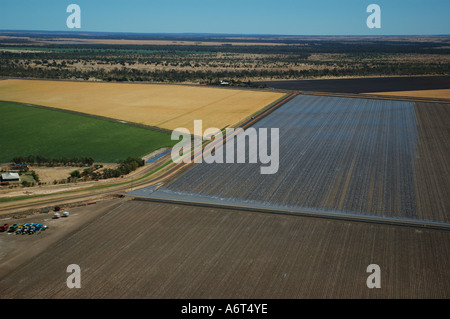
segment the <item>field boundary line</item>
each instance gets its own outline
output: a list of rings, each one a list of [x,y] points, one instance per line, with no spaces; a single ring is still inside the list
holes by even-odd
[[[29,103],[14,101],[4,100],[0,100],[0,102],[14,103],[19,104],[25,106],[51,110],[55,111],[59,111],[71,114],[76,115],[102,120],[114,123],[123,124],[151,130],[158,131],[170,134],[172,134],[172,130],[170,130],[154,126],[133,122],[125,121],[98,115],[81,112],[72,110],[64,109],[48,106]]]
[[[256,207],[257,206],[243,206],[221,203],[193,201],[189,201],[174,199],[168,199],[157,197],[143,197],[134,195],[136,196],[132,200],[184,205],[191,206],[236,210],[247,211],[261,213],[296,216],[303,217],[323,218],[327,219],[356,222],[362,222],[376,224],[382,224],[394,226],[398,226],[420,228],[450,231],[450,224],[441,222],[405,219],[396,219],[387,217],[367,216],[360,216],[342,213],[343,214],[327,212],[315,212],[293,208],[289,209]]]
[[[375,93],[340,93],[330,92],[308,91],[299,91],[295,90],[294,92],[300,95],[328,96],[333,97],[343,97],[350,98],[369,99],[384,100],[399,101],[420,102],[439,103],[445,103],[450,104],[450,99],[428,98],[415,97],[399,96],[383,95],[379,95]]]

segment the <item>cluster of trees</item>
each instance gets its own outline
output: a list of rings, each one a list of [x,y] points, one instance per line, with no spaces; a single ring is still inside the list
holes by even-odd
[[[69,182],[74,182],[80,179],[87,180],[96,180],[101,179],[116,178],[130,173],[140,167],[145,165],[145,161],[139,158],[128,157],[127,159],[119,162],[119,167],[114,169],[109,168],[105,168],[102,172],[99,172],[98,169],[104,167],[101,165],[96,165],[92,167],[86,168],[81,172],[78,170],[73,171],[70,175],[67,180]],[[54,183],[58,183],[56,180]]]
[[[140,167],[145,165],[145,161],[140,158],[135,158],[129,157],[125,160],[119,162],[119,167],[115,169],[109,169],[107,168],[103,170],[103,178],[105,179],[110,178],[119,177],[122,175],[126,175]]]
[[[21,183],[23,187],[29,187],[34,186],[37,184],[41,185],[40,179],[37,173],[33,170],[24,174],[27,175],[31,176],[33,180],[32,181],[25,179],[23,179]]]
[[[145,165],[145,161],[140,158],[129,157],[125,160],[119,161],[119,165],[116,169],[109,168],[105,168],[101,171],[104,165],[96,164],[94,166],[94,159],[89,157],[71,158],[50,158],[39,156],[30,155],[28,156],[20,156],[14,157],[13,162],[16,164],[23,164],[54,167],[55,166],[71,166],[86,167],[81,171],[77,170],[73,171],[67,179],[55,180],[53,184],[63,184],[69,182],[75,182],[81,179],[86,180],[93,180],[113,178],[128,174],[140,167]],[[39,177],[34,170],[27,173],[32,176],[36,183],[40,183]],[[35,183],[26,182],[23,186],[31,186]]]
[[[68,182],[77,181],[80,179],[87,180],[97,180],[102,178],[102,174],[100,172],[96,171],[104,166],[102,165],[97,164],[90,167],[86,168],[81,172],[78,170],[76,170],[72,172],[67,180]]]
[[[83,157],[77,158],[79,157],[69,158],[50,158],[38,155],[37,156],[33,155],[26,156],[17,156],[12,159],[13,163],[18,164],[24,164],[42,166],[47,166],[51,167],[58,166],[90,166],[94,163],[94,159],[90,157]]]

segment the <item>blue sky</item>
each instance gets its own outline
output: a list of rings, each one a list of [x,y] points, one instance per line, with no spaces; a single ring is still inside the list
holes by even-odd
[[[4,0],[0,0],[0,30],[96,31],[107,32],[176,33],[207,33],[252,34],[319,35],[419,35],[450,34],[450,0],[284,0],[168,0]],[[366,20],[369,15],[366,11],[367,5],[374,3],[381,7],[381,29],[369,29],[366,24]],[[73,3],[81,7],[81,29],[69,29],[66,25],[66,20],[70,13],[66,13],[67,6]]]

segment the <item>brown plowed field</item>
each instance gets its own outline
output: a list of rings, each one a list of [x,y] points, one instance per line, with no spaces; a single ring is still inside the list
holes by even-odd
[[[124,201],[117,207],[110,206],[101,214],[102,204],[94,205],[99,215],[75,230],[67,231],[65,235],[33,259],[25,261],[0,278],[0,298],[392,298],[450,298],[450,279],[448,273],[450,266],[450,232],[403,227],[267,214],[137,201]],[[78,264],[81,268],[81,289],[69,289],[66,285],[67,274],[66,269],[69,264]],[[378,264],[381,269],[381,289],[369,289],[366,285],[367,274],[366,269],[369,264]],[[7,234],[4,239],[13,242],[20,239],[17,249],[26,249],[26,243],[38,240],[34,235],[25,238]],[[72,210],[80,216],[90,208],[85,207]],[[3,256],[1,267],[6,268],[3,260],[18,250]]]
[[[414,171],[414,183],[416,198],[417,211],[419,219],[430,212],[439,220],[448,222],[450,209],[450,167],[449,163],[450,155],[450,104],[440,103],[415,103],[414,105],[417,121],[418,136],[417,151],[417,159]]]

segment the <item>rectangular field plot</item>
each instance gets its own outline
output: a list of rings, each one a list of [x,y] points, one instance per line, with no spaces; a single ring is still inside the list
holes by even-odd
[[[450,104],[438,103],[415,103],[414,105],[417,118],[419,139],[417,144],[417,159],[415,163],[414,179],[418,217],[422,219],[426,218],[428,212],[432,212],[432,216],[436,219],[448,222],[450,221],[450,155]],[[425,213],[425,217],[420,215]]]
[[[221,298],[225,299],[248,298],[450,298],[450,283],[448,276],[450,249],[448,243],[450,232],[444,231],[393,226],[257,213],[241,211],[135,201],[126,201],[106,210],[98,202],[94,213],[87,207],[79,207],[71,212],[86,216],[95,213],[97,217],[91,218],[76,230],[68,232],[59,240],[32,259],[17,265],[11,261],[2,268],[13,268],[0,278],[0,296],[4,299],[37,298],[43,299],[114,298]],[[368,265],[375,262],[381,266],[381,289],[369,289],[366,284]],[[65,271],[71,263],[81,267],[81,289],[69,289],[65,283],[70,274]],[[17,245],[19,253],[26,242],[39,239],[18,237],[4,236],[4,240]]]
[[[203,120],[204,126],[222,128],[237,123],[282,97],[284,93],[222,88],[202,86],[149,84],[59,81],[33,80],[10,80],[0,81],[0,100],[35,104],[125,121],[171,130],[181,127],[187,128],[192,131],[193,121],[199,119]]]
[[[438,189],[432,179],[429,183],[433,187],[426,192],[440,192],[440,197],[420,193],[420,212],[417,203],[417,191],[422,188],[420,178],[430,180],[438,170],[426,166],[430,157],[421,157],[418,151],[422,152],[427,141],[419,140],[426,130],[419,134],[414,102],[299,95],[257,123],[254,128],[280,128],[279,171],[272,175],[260,175],[260,164],[199,164],[177,179],[148,196],[166,198],[180,198],[184,200],[217,202],[245,206],[262,206],[270,208],[294,208],[312,212],[327,212],[341,214],[352,214],[385,218],[434,221],[448,223],[450,219],[445,213],[449,203],[434,203],[429,201],[448,199],[448,175],[441,177],[440,185],[444,189]],[[440,172],[448,174],[448,145],[439,163],[445,166]],[[448,140],[448,130],[444,130],[441,144]],[[417,177],[417,167],[422,167],[421,174]]]

